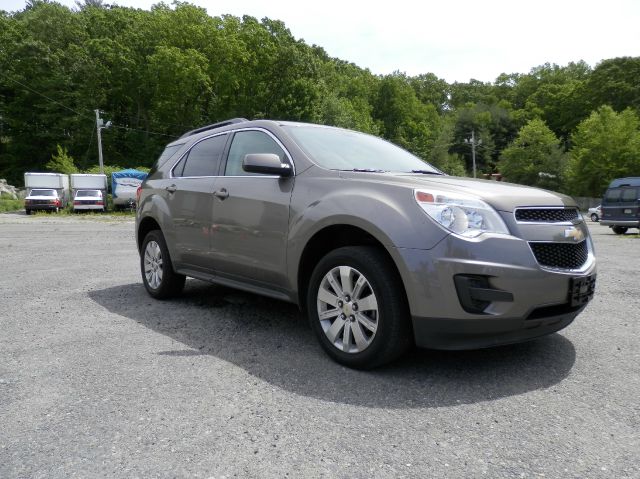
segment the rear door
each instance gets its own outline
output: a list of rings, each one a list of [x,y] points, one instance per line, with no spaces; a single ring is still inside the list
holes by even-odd
[[[610,221],[638,221],[640,213],[639,204],[640,191],[638,187],[632,186],[625,186],[621,187],[610,188],[606,191],[602,206],[603,219]]]
[[[189,268],[206,272],[212,272],[210,242],[213,208],[213,194],[221,160],[229,134],[222,134],[200,140],[185,154],[172,170],[171,174],[172,180],[166,188],[170,215],[173,219],[174,231],[174,240],[178,263]]]
[[[294,176],[285,178],[245,172],[242,168],[242,161],[248,153],[270,153],[278,155],[283,163],[293,164],[290,156],[275,136],[265,130],[249,129],[235,132],[229,148],[227,160],[216,186],[214,195],[212,239],[211,247],[217,273],[226,278],[263,284],[269,287],[286,288],[286,250],[289,220],[289,208],[291,195],[294,185]]]

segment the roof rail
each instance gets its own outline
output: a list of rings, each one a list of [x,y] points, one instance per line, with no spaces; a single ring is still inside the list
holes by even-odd
[[[244,118],[236,118],[227,120],[209,125],[192,130],[185,133],[178,138],[180,139],[200,133],[206,131],[237,123],[247,122],[248,120]]]

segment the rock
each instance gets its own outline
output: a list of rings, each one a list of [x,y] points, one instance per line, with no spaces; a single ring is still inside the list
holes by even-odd
[[[18,199],[18,189],[11,185],[9,185],[5,179],[0,179],[0,197],[8,197],[11,199]]]

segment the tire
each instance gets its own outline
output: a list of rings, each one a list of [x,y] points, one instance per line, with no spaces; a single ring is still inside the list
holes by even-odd
[[[25,210],[26,215],[31,215],[32,211],[28,209]]]
[[[179,295],[184,288],[186,277],[173,271],[173,267],[166,243],[160,230],[152,230],[146,235],[142,245],[140,257],[140,264],[143,283],[148,293],[153,297],[157,299],[166,299]]]
[[[598,222],[599,218],[597,214],[596,213],[592,213],[591,216],[591,220],[594,222]]]
[[[628,229],[627,227],[619,226],[613,226],[612,229],[615,234],[620,235],[624,234],[626,233]]]
[[[401,279],[394,266],[387,256],[377,248],[359,246],[337,248],[319,261],[312,274],[307,293],[307,310],[311,326],[324,350],[337,362],[349,367],[359,369],[370,369],[391,362],[407,351],[412,345],[412,332],[407,303]],[[362,307],[366,301],[366,310]]]

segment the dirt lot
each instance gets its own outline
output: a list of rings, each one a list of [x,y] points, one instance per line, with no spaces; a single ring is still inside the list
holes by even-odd
[[[418,351],[392,366],[372,372],[355,372],[333,363],[321,351],[302,316],[294,306],[189,280],[183,298],[162,303],[149,298],[140,283],[132,220],[0,214],[0,474],[2,478],[134,477],[334,477],[357,478],[382,477],[640,477],[640,239],[636,235],[614,236],[609,229],[592,223],[599,264],[597,295],[587,309],[567,330],[534,342],[488,350],[465,352]]]

